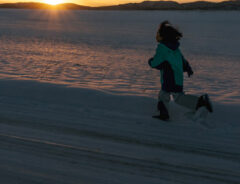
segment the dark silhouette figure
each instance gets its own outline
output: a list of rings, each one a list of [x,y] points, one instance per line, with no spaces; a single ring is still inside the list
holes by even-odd
[[[151,67],[160,70],[161,80],[161,89],[158,96],[158,103],[157,107],[161,114],[153,117],[163,120],[168,120],[169,118],[168,106],[170,99],[170,95],[172,95],[175,102],[178,104],[193,110],[195,111],[202,107],[206,107],[209,112],[213,111],[208,95],[206,94],[199,97],[193,95],[185,94],[183,90],[183,79],[184,81],[183,73],[187,72],[189,78],[192,74],[193,76],[193,71],[190,65],[183,55],[179,48],[180,46],[179,40],[182,38],[183,34],[167,21],[165,21],[160,24],[156,37],[158,44],[154,57],[150,58],[148,62]]]

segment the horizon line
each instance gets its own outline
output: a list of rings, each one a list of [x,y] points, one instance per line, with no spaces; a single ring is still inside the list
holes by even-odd
[[[180,2],[177,0],[164,0],[154,1],[148,0],[144,0],[140,2],[135,2],[123,3],[117,4],[103,5],[95,6],[79,4],[80,3],[70,2],[60,3],[55,5],[49,4],[45,2],[35,1],[28,1],[12,2],[0,2],[0,5],[7,4],[16,4],[31,3],[42,4],[54,7],[61,5],[68,4],[72,4],[80,6],[90,7],[95,8],[93,7],[98,7],[115,6],[129,4],[139,4],[145,2],[175,2],[179,4],[192,3],[197,2],[201,2],[218,3],[232,1],[238,1],[236,0],[221,0],[217,1],[205,0],[196,0],[190,1]]]

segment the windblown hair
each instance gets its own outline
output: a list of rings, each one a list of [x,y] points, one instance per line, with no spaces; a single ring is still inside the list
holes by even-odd
[[[165,21],[161,23],[159,30],[159,34],[161,37],[163,41],[172,42],[178,41],[183,36],[181,32],[174,27],[173,27],[169,21]]]

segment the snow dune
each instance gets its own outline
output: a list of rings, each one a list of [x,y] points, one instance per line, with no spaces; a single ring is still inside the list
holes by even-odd
[[[155,111],[156,100],[148,97],[115,95],[101,91],[79,88],[75,88],[64,85],[56,85],[31,81],[1,80],[0,101],[0,173],[1,183],[11,184],[16,183],[32,184],[37,183],[69,183],[120,184],[124,183],[163,184],[190,183],[201,184],[235,184],[240,183],[240,148],[239,141],[240,135],[239,112],[239,105],[214,103],[214,113],[207,117],[208,128],[199,122],[193,121],[185,115],[188,111],[179,107],[172,102],[171,107],[171,122],[164,122],[150,118]]]

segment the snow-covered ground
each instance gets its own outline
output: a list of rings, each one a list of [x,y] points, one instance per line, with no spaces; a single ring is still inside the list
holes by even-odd
[[[0,183],[6,184],[59,183],[121,184],[125,183],[162,184],[222,184],[240,184],[240,122],[239,117],[240,111],[239,72],[240,66],[239,43],[240,37],[239,12],[113,12],[63,11],[59,12],[10,10],[0,10],[0,167]],[[195,70],[195,77],[186,80],[186,91],[193,94],[208,92],[213,100],[214,113],[209,115],[205,121],[193,121],[187,109],[183,109],[174,103],[170,104],[171,122],[163,122],[150,118],[156,109],[156,98],[159,87],[159,73],[147,67],[147,60],[154,52],[155,47],[154,36],[158,23],[166,19],[178,24],[185,37],[182,43],[182,49]]]
[[[60,84],[67,84],[75,87],[88,88],[119,93],[156,97],[160,87],[159,80],[159,72],[149,68],[147,64],[148,59],[154,54],[156,46],[155,35],[160,22],[167,19],[178,26],[184,35],[181,48],[185,56],[191,64],[195,73],[194,78],[186,79],[185,86],[186,91],[193,94],[199,94],[203,92],[209,93],[214,100],[226,103],[240,103],[240,85],[239,80],[240,56],[239,51],[240,41],[240,12],[235,11],[225,12],[218,11],[212,12],[191,11],[185,12],[169,11],[135,11],[131,12],[125,11],[63,11],[57,12],[22,10],[0,10],[0,79],[27,79]]]
[[[198,122],[192,121],[183,115],[185,111],[171,103],[171,112],[172,118],[170,122],[163,122],[151,118],[156,103],[154,99],[146,97],[126,96],[119,96],[88,89],[73,88],[65,86],[26,81],[0,81],[0,156],[0,172],[1,182],[6,184],[19,183],[98,183],[145,183],[172,183],[170,184],[181,183],[217,184],[222,183],[231,184],[240,183],[240,144],[239,105],[227,105],[214,103],[215,111],[207,120],[211,126],[207,127]]]

